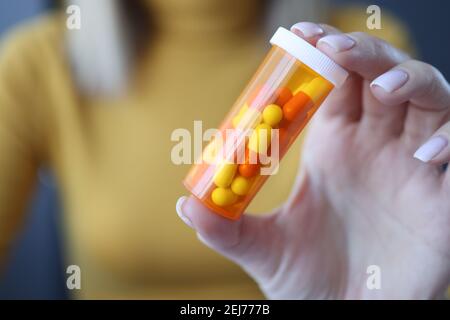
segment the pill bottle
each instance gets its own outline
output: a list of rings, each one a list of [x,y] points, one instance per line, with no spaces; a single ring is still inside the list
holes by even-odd
[[[276,172],[277,162],[281,159],[332,89],[341,86],[349,74],[327,56],[306,41],[281,26],[270,40],[272,47],[252,78],[235,103],[217,131],[204,148],[183,182],[191,194],[214,212],[232,220],[238,219],[267,179]]]

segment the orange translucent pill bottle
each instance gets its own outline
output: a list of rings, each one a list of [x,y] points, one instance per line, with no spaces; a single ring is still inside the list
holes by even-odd
[[[267,179],[275,173],[279,162],[318,108],[334,87],[340,87],[348,76],[347,72],[319,50],[287,29],[280,27],[270,40],[272,47],[250,82],[239,97],[214,136],[204,148],[202,154],[190,170],[184,181],[186,188],[206,206],[216,213],[230,219],[238,219]]]

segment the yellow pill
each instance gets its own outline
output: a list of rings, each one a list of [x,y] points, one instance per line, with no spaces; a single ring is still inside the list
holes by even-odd
[[[231,190],[236,194],[242,196],[246,195],[250,189],[251,185],[251,183],[250,179],[247,179],[241,176],[237,176],[233,181],[231,185]]]
[[[237,200],[238,196],[231,191],[231,189],[218,187],[218,188],[214,189],[211,195],[211,198],[214,204],[218,206],[223,207],[228,206],[234,204]]]
[[[301,91],[302,91],[309,96],[314,103],[316,103],[321,99],[327,95],[328,93],[333,87],[329,82],[324,79],[320,77],[316,77],[306,85],[303,87]]]
[[[224,188],[228,187],[231,183],[232,182],[237,169],[237,164],[229,163],[225,163],[218,165],[218,169],[215,174],[214,177],[214,182],[216,186]]]
[[[266,123],[262,123],[257,126],[253,132],[249,140],[248,147],[251,151],[262,154],[267,154],[267,152],[271,142],[271,126]]]
[[[304,91],[304,90],[307,86],[309,83],[310,82],[305,82],[301,84],[293,93],[294,97],[298,92],[303,91]]]
[[[270,104],[264,108],[262,116],[265,123],[273,127],[277,125],[281,120],[283,116],[283,112],[281,108],[278,105],[274,104]]]

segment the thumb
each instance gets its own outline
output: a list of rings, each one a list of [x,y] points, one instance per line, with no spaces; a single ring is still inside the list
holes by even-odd
[[[187,197],[183,196],[177,201],[176,208],[178,215],[184,222],[195,230],[199,239],[206,245],[227,257],[241,266],[253,277],[258,281],[270,276],[275,266],[275,262],[270,259],[272,248],[276,247],[278,237],[275,226],[276,214],[268,215],[259,217],[245,214],[237,221],[228,220],[212,212],[194,197]]]

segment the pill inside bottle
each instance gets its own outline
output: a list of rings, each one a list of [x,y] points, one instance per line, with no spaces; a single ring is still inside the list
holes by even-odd
[[[281,26],[269,40],[272,46],[267,55],[246,87],[236,101],[220,126],[219,133],[203,149],[203,153],[190,170],[183,182],[186,187],[197,199],[214,212],[224,217],[234,220],[238,219],[269,177],[276,172],[275,168],[319,107],[334,88],[339,88],[344,82],[348,75],[346,71],[327,56],[306,41]]]

